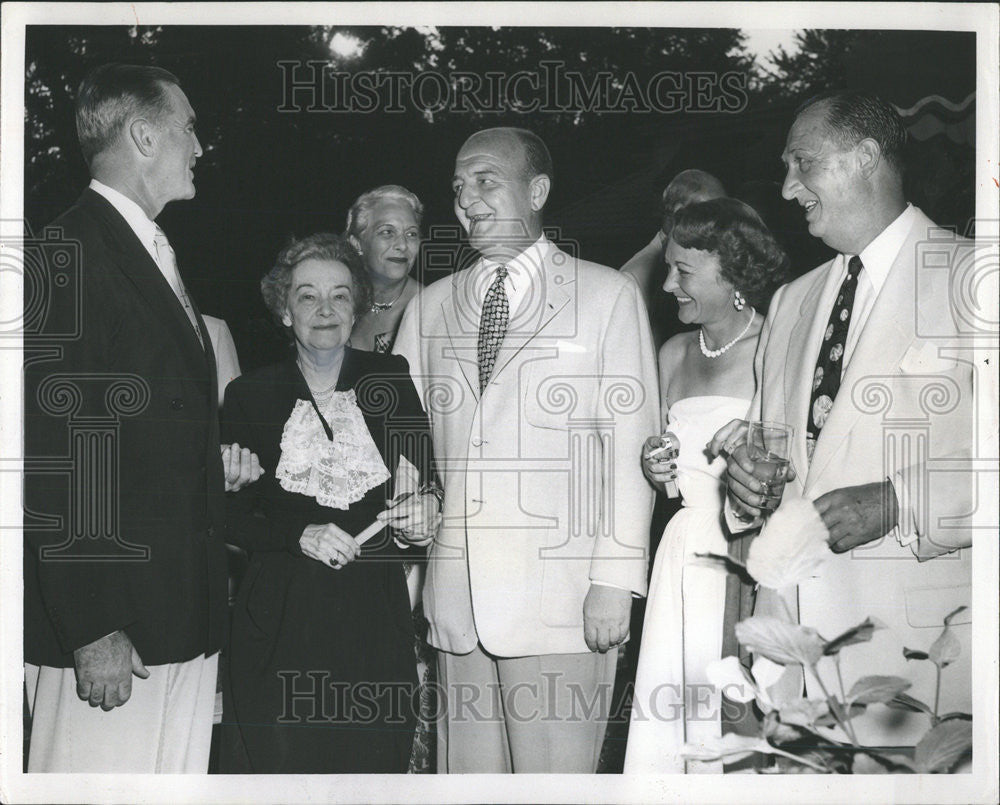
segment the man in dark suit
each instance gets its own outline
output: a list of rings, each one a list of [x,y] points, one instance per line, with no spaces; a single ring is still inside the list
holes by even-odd
[[[59,239],[77,259],[67,267],[77,283],[72,294],[59,293],[56,260],[43,279],[52,286],[43,323],[25,338],[25,674],[32,721],[28,771],[83,772],[203,772],[207,770],[218,660],[227,614],[226,554],[222,539],[223,490],[236,488],[260,473],[248,451],[219,449],[215,360],[204,322],[186,292],[166,236],[153,221],[169,201],[194,197],[193,168],[202,151],[194,129],[195,115],[175,76],[159,68],[106,64],[90,73],[80,85],[76,111],[78,135],[93,180],[75,205],[53,223],[46,237]],[[69,453],[61,474],[51,470]]]

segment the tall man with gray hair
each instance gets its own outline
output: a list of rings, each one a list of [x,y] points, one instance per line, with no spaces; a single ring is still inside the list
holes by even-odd
[[[206,772],[208,764],[218,660],[227,618],[227,575],[222,523],[224,489],[235,489],[260,474],[255,457],[235,444],[220,451],[215,360],[203,318],[187,292],[168,238],[154,221],[168,202],[195,196],[193,169],[202,149],[195,132],[195,115],[175,75],[158,68],[108,63],[90,72],[80,85],[76,110],[77,129],[92,181],[76,204],[48,228],[78,259],[67,267],[78,279],[73,294],[59,294],[58,264],[41,280],[52,285],[51,304],[40,331],[25,337],[25,512],[25,678],[32,719],[28,767],[29,772]],[[63,475],[31,468],[70,452],[73,470]]]
[[[498,128],[474,133],[458,152],[453,181],[455,213],[480,257],[472,266],[429,286],[409,304],[395,346],[408,360],[431,420],[436,462],[445,484],[444,522],[430,553],[423,600],[432,643],[439,651],[439,680],[447,697],[438,726],[438,772],[595,772],[605,730],[619,645],[627,638],[632,595],[645,595],[649,523],[654,493],[642,475],[637,450],[659,423],[655,361],[645,310],[635,283],[614,270],[584,261],[556,247],[542,232],[542,214],[552,183],[552,160],[540,137],[524,129]]]

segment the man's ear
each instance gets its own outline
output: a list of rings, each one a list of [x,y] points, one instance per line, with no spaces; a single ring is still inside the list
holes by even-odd
[[[129,128],[129,135],[132,142],[137,149],[143,156],[150,157],[154,154],[156,145],[157,133],[153,125],[147,120],[143,118],[137,118],[130,123]]]
[[[881,149],[878,143],[874,140],[870,138],[865,138],[856,147],[859,169],[864,178],[870,179],[878,167],[882,159]]]
[[[541,211],[545,204],[549,193],[551,184],[550,179],[547,174],[539,174],[532,179],[529,185],[530,201],[532,210],[536,212]]]

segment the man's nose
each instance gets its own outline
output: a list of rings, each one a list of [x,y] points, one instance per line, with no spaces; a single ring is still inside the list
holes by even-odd
[[[203,150],[199,140],[197,136],[195,136],[195,145],[194,154],[196,158],[200,158],[203,154]]]
[[[787,171],[782,185],[781,192],[783,198],[790,201],[794,199],[796,191],[800,185],[798,179],[793,177],[791,167],[789,167]]]
[[[460,208],[466,209],[473,203],[476,197],[473,186],[469,184],[463,184],[458,194],[457,201]]]

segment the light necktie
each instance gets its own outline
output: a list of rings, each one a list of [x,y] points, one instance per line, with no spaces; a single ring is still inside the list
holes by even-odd
[[[159,267],[176,295],[192,325],[200,342],[204,345],[202,334],[198,325],[196,316],[178,272],[175,255],[163,230],[157,226],[155,230],[154,241]]]
[[[482,310],[478,340],[477,351],[479,370],[480,393],[482,393],[492,373],[500,346],[506,334],[509,321],[509,302],[504,283],[508,273],[506,265],[500,265],[496,270],[496,277],[487,292]]]
[[[833,406],[842,378],[844,353],[859,277],[863,269],[863,264],[859,257],[853,255],[848,262],[848,272],[841,286],[823,337],[813,377],[809,411],[807,415],[807,457],[811,462],[817,439]]]

